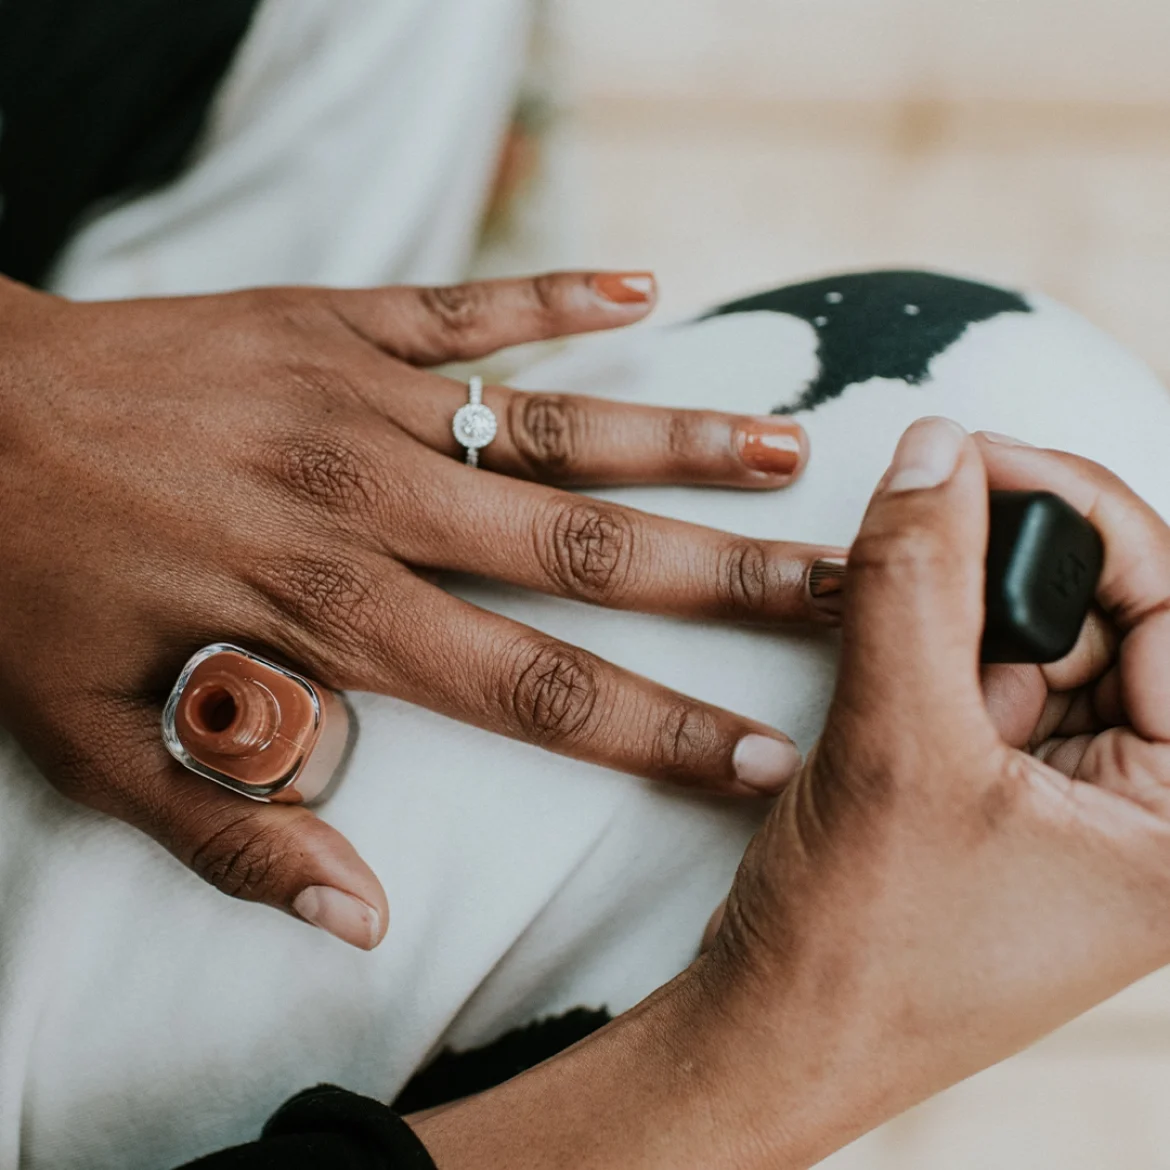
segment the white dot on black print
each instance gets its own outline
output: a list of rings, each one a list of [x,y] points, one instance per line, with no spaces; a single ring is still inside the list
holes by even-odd
[[[812,409],[840,395],[849,386],[887,378],[918,386],[930,380],[932,361],[957,343],[971,325],[1008,313],[1031,313],[1031,305],[1021,296],[1008,290],[931,273],[908,271],[888,271],[844,275],[782,288],[725,305],[707,317],[766,311],[788,315],[805,321],[816,330],[819,372],[799,394],[787,401],[777,403],[776,412],[786,414]],[[831,315],[825,312],[826,303],[836,307]]]

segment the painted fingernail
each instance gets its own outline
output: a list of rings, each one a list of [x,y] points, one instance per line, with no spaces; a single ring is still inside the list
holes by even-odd
[[[747,419],[737,431],[736,442],[740,459],[749,469],[772,476],[793,477],[801,470],[807,459],[808,447],[807,437],[801,425],[789,420],[771,416]]]
[[[378,912],[360,899],[331,887],[311,886],[302,891],[293,902],[292,909],[304,921],[359,949],[370,950],[377,944],[381,924]]]
[[[844,594],[844,585],[847,562],[846,557],[825,557],[816,560],[811,566],[808,579],[808,591],[813,606],[824,615],[834,618],[839,618],[843,610]]]
[[[1034,445],[1013,437],[990,431],[980,431],[979,435],[991,443],[1000,445],[1033,448]]]
[[[626,307],[647,305],[654,299],[656,291],[656,280],[652,273],[636,272],[634,273],[599,273],[592,276],[590,283],[595,295],[608,306],[617,306]]]
[[[924,418],[912,425],[900,440],[882,489],[890,494],[937,487],[950,478],[956,467],[968,433],[958,424],[945,418]]]
[[[802,758],[794,744],[758,734],[750,734],[740,740],[733,754],[733,766],[736,777],[742,786],[763,794],[770,794],[782,787],[794,777],[801,767]]]

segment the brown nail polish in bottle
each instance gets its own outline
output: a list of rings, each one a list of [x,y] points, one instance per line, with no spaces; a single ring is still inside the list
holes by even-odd
[[[219,643],[201,649],[184,667],[166,703],[163,718],[163,739],[170,753],[188,769],[255,800],[304,804],[322,796],[337,773],[350,748],[350,715],[340,696],[295,673],[230,644]]]

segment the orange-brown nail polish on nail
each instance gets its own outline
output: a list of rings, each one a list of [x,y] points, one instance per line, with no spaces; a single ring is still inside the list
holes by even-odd
[[[845,577],[847,561],[845,557],[825,557],[815,561],[810,569],[808,580],[808,592],[813,605],[826,616],[837,618],[843,611]]]
[[[645,272],[631,273],[597,273],[591,279],[591,286],[598,297],[611,305],[626,306],[646,305],[653,299],[656,289],[656,282],[653,274]]]
[[[350,720],[347,708],[338,695],[293,672],[232,645],[223,643],[203,648],[185,665],[164,709],[163,735],[167,748],[177,760],[192,771],[253,799],[275,802],[302,803],[321,798],[340,769],[350,744]]]
[[[747,421],[739,430],[737,444],[741,461],[752,470],[775,476],[794,476],[803,466],[807,452],[807,440],[802,427],[790,421],[770,416]]]

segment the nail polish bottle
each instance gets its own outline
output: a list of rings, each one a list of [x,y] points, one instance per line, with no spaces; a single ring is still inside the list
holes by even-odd
[[[297,674],[233,645],[220,642],[198,651],[184,667],[166,703],[163,718],[163,739],[170,753],[188,769],[250,798],[270,802],[307,803],[323,796],[345,760],[350,743],[350,714],[340,696]]]
[[[986,623],[980,659],[986,663],[1050,663],[1065,657],[1074,647],[1095,596],[1104,560],[1103,543],[1095,528],[1062,498],[1048,492],[991,492],[986,585]]]

